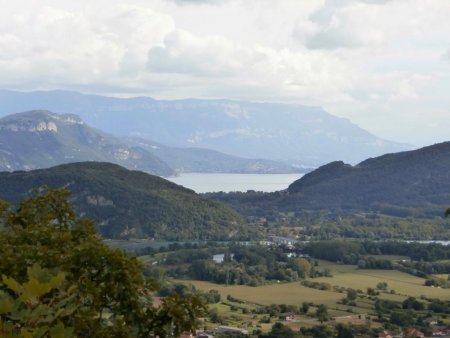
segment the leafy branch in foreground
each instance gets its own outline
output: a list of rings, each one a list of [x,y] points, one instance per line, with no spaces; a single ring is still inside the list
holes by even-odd
[[[10,278],[4,275],[2,277],[2,281],[6,288],[0,291],[0,315],[3,319],[0,323],[0,333],[12,337],[40,337],[44,336],[57,337],[73,337],[74,328],[65,326],[62,320],[67,320],[77,309],[77,305],[74,299],[76,296],[76,286],[66,284],[66,274],[60,271],[52,273],[47,269],[42,269],[37,262],[33,266],[28,268],[27,275],[28,281],[22,284],[17,282],[14,278]]]
[[[166,297],[160,306],[154,306],[151,296],[156,289],[153,282],[144,278],[141,265],[137,259],[128,256],[123,252],[105,245],[95,231],[93,222],[78,218],[68,200],[69,192],[59,189],[42,189],[32,197],[22,201],[15,210],[2,201],[0,204],[0,269],[3,275],[3,281],[0,285],[0,326],[2,334],[26,336],[25,331],[31,337],[87,337],[150,337],[154,336],[167,337],[195,329],[198,319],[207,309],[199,298],[183,298],[173,295]]]

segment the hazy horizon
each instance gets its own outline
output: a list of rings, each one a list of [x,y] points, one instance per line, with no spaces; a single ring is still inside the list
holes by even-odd
[[[157,99],[211,98],[300,104],[321,107],[331,114],[346,118],[380,138],[422,146],[447,140],[447,119],[450,114],[450,40],[450,2],[443,0],[344,0],[340,1],[326,0],[297,1],[187,0],[69,1],[46,0],[37,2],[20,1],[4,3],[0,16],[0,88],[26,91],[63,89],[85,93],[119,97],[148,96]]]

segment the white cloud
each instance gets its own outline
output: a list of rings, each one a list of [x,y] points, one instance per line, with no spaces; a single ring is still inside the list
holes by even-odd
[[[372,2],[364,1],[327,1],[322,8],[311,15],[310,19],[316,26],[315,32],[305,37],[305,44],[308,48],[317,49],[356,48],[367,46],[374,46],[383,44],[387,42],[388,36],[384,34],[384,30],[390,27],[380,27],[387,25],[386,21],[382,19],[385,14],[386,6],[381,6],[378,2],[376,7]]]
[[[234,91],[233,98],[246,98],[261,99],[259,92],[263,86],[265,91],[272,92],[272,97],[287,97],[294,96],[301,97],[308,101],[321,100],[332,102],[343,99],[344,95],[339,91],[347,86],[351,77],[350,70],[341,62],[337,58],[329,57],[320,52],[304,50],[295,52],[288,49],[280,50],[259,45],[245,46],[217,36],[197,36],[181,30],[177,30],[165,36],[164,45],[151,48],[148,55],[148,68],[151,72],[161,74],[177,74],[181,76],[188,76],[203,81],[203,95],[220,96],[221,91],[230,92]]]
[[[2,73],[14,77],[15,73],[31,82],[58,85],[104,81],[114,81],[114,77],[132,77],[142,70],[145,65],[149,46],[161,44],[165,36],[174,29],[174,23],[169,16],[154,12],[150,9],[133,6],[117,6],[107,13],[87,13],[67,11],[53,7],[44,6],[36,12],[23,16],[3,17],[3,23],[9,28],[4,34],[0,34],[0,60],[8,59],[12,61],[0,63]],[[2,78],[3,86],[7,85],[8,78]]]
[[[181,5],[202,5],[207,4],[214,5],[222,3],[228,0],[171,0],[174,1],[176,4]]]
[[[67,88],[100,93],[113,93],[121,95],[145,94],[161,98],[214,97],[295,102],[324,106],[329,111],[351,119],[382,136],[411,142],[412,137],[398,123],[395,131],[390,120],[403,120],[408,113],[415,118],[409,124],[430,125],[435,122],[424,120],[447,114],[450,101],[447,94],[450,89],[449,72],[450,1],[446,0],[311,0],[307,1],[285,0],[277,2],[266,0],[107,0],[86,1],[49,0],[35,1],[18,0],[6,3],[0,14],[0,88],[36,89]],[[428,115],[419,114],[426,106]]]
[[[246,48],[235,44],[231,41],[219,36],[208,36],[202,37],[196,36],[188,32],[180,30],[175,30],[166,36],[164,40],[163,46],[158,46],[151,48],[148,54],[148,68],[152,71],[159,73],[172,73],[191,74],[195,76],[234,76],[244,71],[248,67],[260,61],[265,56],[249,48]]]
[[[356,48],[366,47],[371,49],[378,48],[384,49],[399,43],[409,42],[428,37],[430,33],[435,37],[444,36],[449,27],[448,20],[444,20],[450,13],[450,3],[442,0],[394,0],[382,1],[360,0],[327,0],[321,7],[310,16],[310,21],[316,26],[314,31],[307,35],[303,36],[303,41],[308,48],[319,49]]]

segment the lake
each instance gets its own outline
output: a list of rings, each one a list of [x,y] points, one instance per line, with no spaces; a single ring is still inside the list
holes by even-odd
[[[222,191],[226,192],[235,191],[239,191],[244,192],[248,190],[253,190],[257,191],[270,192],[286,189],[290,184],[304,175],[300,173],[294,174],[242,174],[220,173],[182,173],[180,176],[167,178],[168,180],[193,190],[198,193],[215,192]]]

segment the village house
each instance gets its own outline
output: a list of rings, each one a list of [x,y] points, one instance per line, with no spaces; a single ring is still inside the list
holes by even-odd
[[[397,333],[390,331],[386,331],[386,330],[380,333],[379,332],[378,338],[403,338],[403,334],[401,333]]]
[[[438,325],[432,325],[431,328],[432,332],[432,336],[437,337],[450,337],[450,328],[446,327],[448,326]]]
[[[181,338],[214,338],[214,336],[205,332],[201,331],[202,332],[197,331],[195,335],[195,337],[192,333],[188,332],[184,332],[178,337]]]
[[[193,338],[195,337],[191,334],[193,333],[188,332],[184,332],[180,334],[179,338]]]
[[[214,336],[210,334],[203,332],[199,333],[197,333],[196,338],[214,338]]]
[[[242,334],[247,335],[249,334],[248,330],[236,327],[222,326],[218,326],[215,331],[218,333],[238,333]]]
[[[295,318],[295,314],[293,312],[289,312],[289,313],[282,314],[279,318],[281,320],[289,321],[293,321]]]
[[[423,338],[426,336],[422,332],[414,328],[407,328],[404,332],[404,337],[407,338]]]

